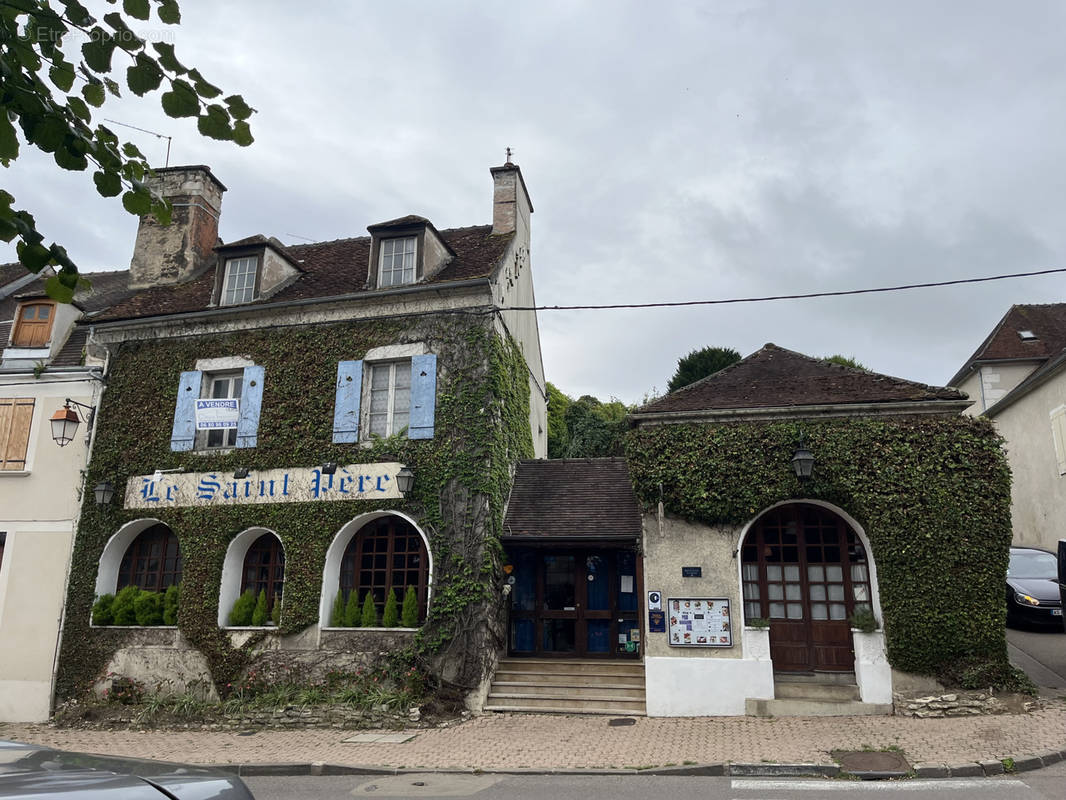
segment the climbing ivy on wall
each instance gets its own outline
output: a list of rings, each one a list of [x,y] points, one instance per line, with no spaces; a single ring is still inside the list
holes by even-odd
[[[435,567],[432,604],[416,648],[424,663],[448,681],[477,683],[478,655],[466,651],[486,638],[498,638],[498,597],[487,588],[498,581],[499,542],[504,506],[515,461],[532,456],[527,368],[517,345],[496,335],[491,318],[440,316],[412,322],[347,322],[124,343],[113,354],[86,485],[111,479],[121,497],[128,477],[176,467],[188,472],[231,472],[239,466],[256,471],[282,467],[393,461],[405,463],[416,472],[415,489],[401,501],[354,501],[149,509],[99,508],[90,494],[85,500],[74,549],[57,687],[59,698],[75,695],[95,679],[127,637],[124,631],[92,628],[89,623],[99,559],[107,540],[127,522],[150,516],[167,523],[179,538],[183,560],[182,597],[177,625],[188,642],[204,654],[221,695],[250,663],[261,636],[236,649],[217,625],[221,573],[227,546],[238,533],[250,527],[265,527],[277,532],[287,552],[281,634],[297,633],[318,621],[321,580],[327,547],[341,527],[361,513],[389,509],[409,514],[428,534]],[[369,348],[422,341],[438,356],[436,432],[432,440],[409,440],[403,435],[377,440],[371,447],[331,443],[337,361],[361,358]],[[220,454],[175,453],[169,444],[180,371],[193,369],[197,359],[244,355],[266,369],[257,447]]]
[[[666,511],[703,523],[741,525],[775,503],[788,500],[818,499],[835,504],[856,519],[869,538],[877,572],[889,661],[896,669],[927,674],[946,674],[962,659],[1006,665],[1004,581],[1011,535],[1009,470],[1000,439],[988,421],[963,417],[903,417],[886,419],[851,418],[819,422],[785,422],[643,426],[628,433],[627,454],[638,496],[648,508],[658,502],[661,484]],[[801,430],[816,458],[813,479],[801,485],[789,465]]]

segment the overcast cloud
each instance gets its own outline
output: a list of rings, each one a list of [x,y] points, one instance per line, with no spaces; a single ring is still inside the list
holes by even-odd
[[[423,214],[440,229],[491,221],[491,167],[512,147],[534,203],[532,259],[538,304],[563,305],[715,299],[862,288],[1064,267],[1066,192],[1066,5],[1059,2],[601,2],[240,2],[185,2],[181,27],[137,29],[172,36],[180,59],[257,108],[250,148],[201,139],[192,122],[166,119],[155,96],[110,103],[102,116],[172,135],[171,164],[206,163],[227,186],[220,231],[226,241],[261,232],[289,243],[365,235],[367,225],[411,213]],[[877,371],[934,384],[946,383],[1011,304],[1066,301],[1066,275],[867,296],[681,309],[541,312],[539,318],[547,377],[566,393],[636,402],[655,388],[662,392],[680,356],[707,345],[730,346],[747,355],[768,341],[812,355],[849,354]],[[65,173],[29,149],[2,177],[20,207],[31,209],[46,237],[63,242],[84,270],[128,267],[137,223],[117,202],[96,197],[89,173]],[[164,163],[165,143],[134,131],[125,131],[158,165]]]

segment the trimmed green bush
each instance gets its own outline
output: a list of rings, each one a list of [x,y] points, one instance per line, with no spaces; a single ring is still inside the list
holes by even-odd
[[[133,602],[136,624],[142,626],[154,626],[163,624],[163,597],[160,593],[149,591],[140,591]]]
[[[379,626],[377,613],[373,598],[372,593],[368,591],[363,604],[360,622],[360,627],[375,627]]]
[[[264,626],[269,618],[267,602],[267,597],[264,590],[260,590],[251,618],[251,625],[259,627]]]
[[[345,609],[343,624],[346,627],[359,627],[361,623],[361,611],[358,599],[358,593],[354,590],[349,592]]]
[[[229,625],[234,627],[247,626],[251,625],[253,615],[257,601],[256,595],[252,589],[247,589],[235,602],[233,608],[229,615],[228,621]]]
[[[116,595],[112,608],[112,624],[116,625],[129,626],[137,625],[135,602],[140,590],[137,586],[133,585],[122,588]]]
[[[418,627],[419,613],[417,594],[414,586],[408,586],[404,596],[401,613],[401,626],[409,628]]]
[[[97,599],[94,604],[92,610],[92,624],[99,626],[111,625],[113,622],[113,606],[115,598],[114,594],[104,594]]]
[[[341,627],[345,626],[345,603],[343,590],[338,590],[333,603],[330,618],[330,627]]]
[[[168,587],[163,598],[163,625],[177,625],[178,612],[180,601],[180,590],[179,585],[175,584]]]
[[[388,628],[397,627],[399,620],[399,614],[398,605],[394,590],[390,590],[384,609],[382,621],[382,626]]]
[[[271,608],[270,617],[275,626],[279,625],[280,623],[282,600],[280,595],[275,595],[273,599],[273,603]]]

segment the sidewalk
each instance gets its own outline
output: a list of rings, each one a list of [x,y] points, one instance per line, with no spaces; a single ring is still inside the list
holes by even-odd
[[[919,775],[940,776],[1001,772],[997,762],[1011,758],[1020,771],[1056,762],[1066,756],[1066,701],[1048,700],[1046,708],[1034,713],[939,719],[893,717],[699,718],[635,718],[635,724],[611,726],[609,717],[511,714],[485,715],[445,727],[407,730],[413,738],[405,742],[344,743],[364,731],[331,729],[267,730],[240,733],[193,730],[98,731],[54,728],[48,725],[0,723],[0,738],[38,743],[63,749],[214,765],[274,766],[278,773],[307,774],[313,764],[355,767],[482,770],[486,771],[622,769],[631,770],[699,765],[833,765],[831,750],[901,749],[912,765],[924,765]]]

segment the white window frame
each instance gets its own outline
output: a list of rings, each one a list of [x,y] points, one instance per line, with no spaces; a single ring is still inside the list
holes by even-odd
[[[414,283],[417,275],[417,236],[412,236],[384,238],[380,243],[378,282],[378,288],[395,287]]]
[[[406,359],[365,362],[365,373],[363,391],[361,430],[363,434],[360,438],[367,442],[376,437],[387,437],[407,428],[410,422],[411,384],[411,359]],[[373,411],[374,387],[373,383],[375,372],[379,374],[383,370],[388,370],[387,385],[384,390],[387,394],[387,407],[385,411]],[[406,421],[397,427],[396,420],[396,374],[405,375],[407,383],[406,387],[408,398],[405,417]],[[385,412],[386,418],[385,432],[372,432],[372,418],[380,415]]]
[[[257,255],[252,255],[227,259],[225,273],[220,301],[220,305],[235,305],[250,302],[256,299],[256,289],[259,259]]]
[[[1050,419],[1055,456],[1059,475],[1066,475],[1066,405],[1051,410]]]
[[[227,370],[214,372],[205,372],[201,394],[202,399],[242,398],[243,393],[243,382],[244,378],[242,370]],[[201,431],[197,431],[197,450],[228,450],[236,447],[237,428]],[[231,381],[224,395],[214,396],[216,382],[223,380]],[[240,387],[234,396],[234,389],[235,385]]]

